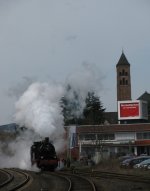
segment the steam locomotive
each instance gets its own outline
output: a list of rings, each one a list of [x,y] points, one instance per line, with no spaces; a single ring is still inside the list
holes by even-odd
[[[36,164],[37,167],[42,170],[48,170],[53,171],[57,168],[58,164],[58,159],[56,153],[55,148],[51,142],[50,142],[48,137],[47,137],[43,140],[38,142],[34,142],[32,146],[31,147],[31,161],[32,165]]]

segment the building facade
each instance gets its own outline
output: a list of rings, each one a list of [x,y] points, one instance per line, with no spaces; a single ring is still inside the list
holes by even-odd
[[[125,154],[129,154],[140,155],[145,153],[146,154],[150,155],[150,124],[148,123],[146,124],[130,124],[126,125],[122,124],[108,125],[86,126],[77,126],[77,133],[78,141],[79,155],[82,156],[90,156],[94,157],[96,153],[104,154],[103,155],[104,157],[117,156]]]
[[[140,120],[129,119],[125,120],[126,123],[121,124],[118,118],[118,123],[114,124],[109,123],[104,125],[90,125],[86,126],[84,125],[80,126],[76,126],[76,143],[74,148],[72,148],[72,154],[78,158],[83,157],[90,157],[94,158],[95,156],[95,161],[99,161],[100,157],[109,158],[107,157],[129,154],[139,155],[144,154],[150,155],[150,123],[144,121],[142,124]],[[130,65],[124,53],[122,52],[121,56],[116,66],[117,80],[117,102],[122,101],[131,101],[131,84],[130,69]],[[107,120],[110,121],[112,120]]]

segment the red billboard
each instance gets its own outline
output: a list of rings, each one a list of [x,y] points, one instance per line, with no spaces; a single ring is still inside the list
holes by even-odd
[[[139,113],[140,115],[139,110],[139,103],[135,102],[131,103],[121,103],[120,106],[120,117],[139,117]]]
[[[119,120],[134,119],[148,119],[148,111],[147,102],[142,100],[136,100],[132,101],[128,100],[130,101],[118,101],[118,118]]]

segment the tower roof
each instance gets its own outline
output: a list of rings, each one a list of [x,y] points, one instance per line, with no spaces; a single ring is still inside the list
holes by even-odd
[[[116,67],[122,65],[130,65],[123,51],[121,55],[121,56],[116,66]]]

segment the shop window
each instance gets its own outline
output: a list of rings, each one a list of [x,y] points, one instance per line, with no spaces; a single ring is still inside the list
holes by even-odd
[[[142,133],[137,133],[137,139],[143,139]]]
[[[140,132],[142,133],[137,133],[137,139],[147,139],[145,140],[150,139],[150,132]]]
[[[96,140],[96,135],[94,134],[86,134],[85,136],[85,140]]]
[[[114,140],[115,138],[114,134],[98,134],[97,136],[98,140]]]

